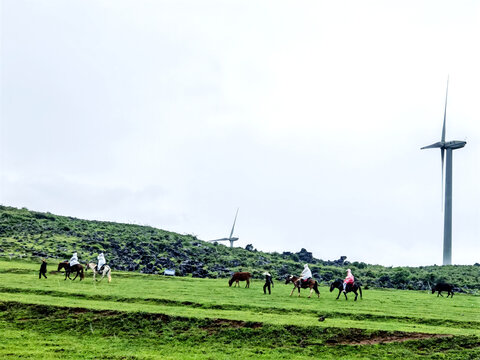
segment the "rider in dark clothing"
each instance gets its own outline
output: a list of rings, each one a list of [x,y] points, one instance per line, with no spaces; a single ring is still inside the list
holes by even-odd
[[[268,287],[268,291],[270,295],[271,293],[271,285],[273,288],[274,284],[273,279],[271,275],[267,272],[266,272],[262,275],[265,275],[265,283],[263,288],[264,294],[266,294],[266,290]]]

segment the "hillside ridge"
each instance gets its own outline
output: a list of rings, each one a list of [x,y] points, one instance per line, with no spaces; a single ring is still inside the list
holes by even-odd
[[[315,278],[325,283],[337,278],[344,278],[346,266],[350,267],[358,279],[366,286],[406,289],[428,289],[432,283],[439,281],[447,281],[456,285],[459,291],[476,291],[480,289],[477,279],[480,268],[477,264],[471,266],[465,265],[406,267],[388,267],[366,264],[362,262],[348,262],[345,255],[333,262],[314,258],[305,248],[297,252],[269,253],[255,250],[252,245],[247,245],[246,249],[202,241],[191,235],[184,235],[148,226],[104,221],[78,219],[74,217],[57,215],[0,205],[0,257],[38,259],[44,257],[56,259],[67,259],[77,250],[81,262],[94,261],[99,252],[105,252],[108,264],[115,270],[134,271],[151,274],[162,274],[165,269],[175,269],[176,275],[185,276],[217,278],[230,276],[233,271],[251,271],[256,278],[261,278],[264,271],[269,271],[278,279],[282,279],[288,274],[297,274],[301,272],[304,263],[309,263]]]

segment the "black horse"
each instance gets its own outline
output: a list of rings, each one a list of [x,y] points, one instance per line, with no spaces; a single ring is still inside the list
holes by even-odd
[[[361,299],[362,297],[362,291],[360,286],[356,283],[352,284],[354,285],[348,284],[346,285],[346,289],[344,295],[345,295],[345,299],[348,300],[347,295],[346,293],[350,292],[354,292],[355,296],[354,302],[355,301],[356,301],[358,296],[357,289],[360,294]],[[343,291],[343,281],[339,279],[337,279],[331,284],[330,289],[331,293],[334,289],[338,289],[339,291],[338,295],[336,299],[338,300],[340,296],[340,295]]]
[[[441,294],[442,291],[446,291],[448,292],[447,297],[447,299],[450,295],[453,299],[453,293],[454,295],[453,289],[453,285],[445,283],[438,283],[432,287],[432,294],[434,294],[436,290],[437,291],[438,291],[437,297],[440,296],[444,297]]]

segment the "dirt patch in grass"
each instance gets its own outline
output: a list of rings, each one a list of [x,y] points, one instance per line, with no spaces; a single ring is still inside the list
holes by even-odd
[[[212,321],[212,325],[219,326],[223,325],[236,328],[246,327],[249,328],[258,328],[262,326],[262,323],[258,322],[248,322],[235,320],[221,319],[213,319]]]
[[[440,334],[415,333],[394,331],[396,332],[379,331],[368,333],[359,329],[349,329],[349,331],[343,334],[339,334],[330,338],[325,342],[329,345],[371,345],[383,343],[402,342],[412,340],[422,340],[436,338],[452,337],[452,335]]]

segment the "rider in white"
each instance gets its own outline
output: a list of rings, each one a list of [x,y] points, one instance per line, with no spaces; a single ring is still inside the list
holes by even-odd
[[[98,271],[102,271],[102,267],[106,264],[105,258],[103,253],[100,253],[97,258],[98,261],[97,268]]]
[[[79,263],[77,253],[76,251],[72,256],[69,262],[69,266],[71,267],[75,265],[78,265]]]
[[[310,278],[312,278],[312,274],[310,268],[309,270],[308,264],[305,264],[304,267],[304,269],[300,275],[302,281],[305,281],[309,279]]]

